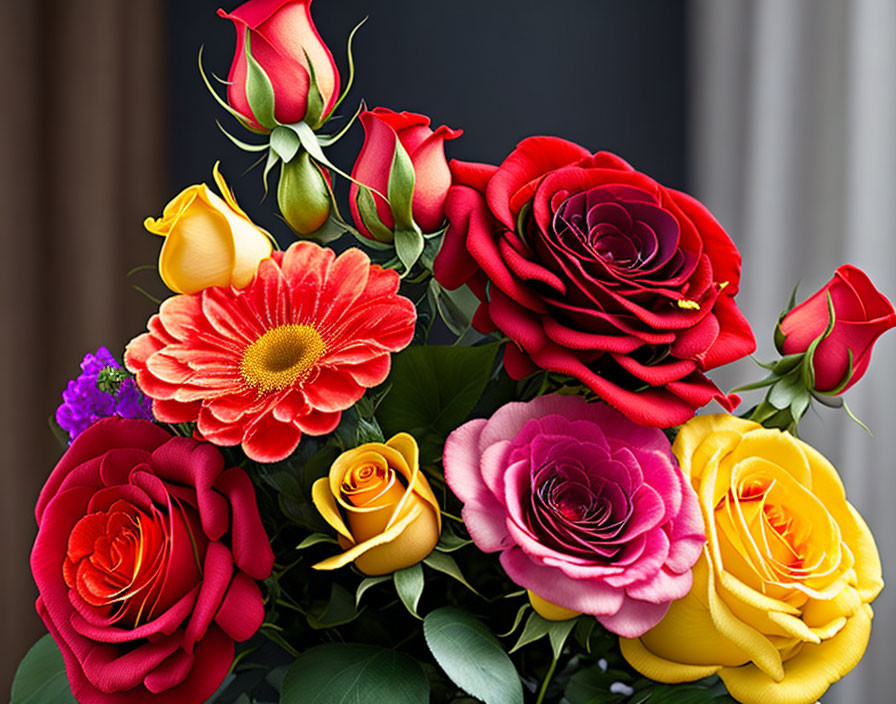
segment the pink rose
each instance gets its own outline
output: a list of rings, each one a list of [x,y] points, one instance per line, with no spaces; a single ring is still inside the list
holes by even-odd
[[[246,37],[249,37],[251,54],[271,81],[275,99],[274,116],[281,124],[291,124],[304,120],[314,127],[323,122],[333,109],[339,95],[339,73],[331,53],[320,37],[310,15],[311,0],[250,0],[229,13],[218,9],[218,15],[234,22],[236,33],[236,50],[228,76],[228,101],[231,107],[243,116],[250,127],[257,130],[271,129],[274,125],[262,125],[252,111],[247,96],[247,60],[245,50]],[[322,102],[319,114],[309,114],[309,93],[312,89],[311,70],[313,69],[315,83]]]
[[[274,558],[260,518],[251,481],[242,468],[225,468],[224,458],[215,446],[172,435],[150,421],[104,418],[79,435],[54,469],[40,495],[36,509],[38,532],[31,555],[32,572],[39,591],[37,610],[62,652],[72,693],[83,704],[200,704],[220,686],[234,659],[234,641],[244,641],[255,633],[264,619],[263,597],[256,581],[270,576]]]
[[[594,615],[608,630],[629,638],[642,634],[661,621],[671,601],[686,596],[692,585],[691,568],[700,556],[705,542],[703,522],[695,493],[678,468],[663,431],[641,427],[606,405],[586,402],[579,397],[553,395],[505,405],[489,419],[474,419],[452,432],[446,443],[443,459],[447,484],[464,504],[462,516],[474,543],[485,552],[500,552],[501,563],[511,580],[555,606]]]
[[[360,119],[365,131],[365,140],[352,172],[353,178],[381,194],[388,195],[389,178],[397,143],[404,148],[411,160],[415,177],[412,207],[414,220],[424,233],[436,232],[444,220],[443,206],[452,179],[444,151],[444,142],[459,137],[463,131],[441,126],[434,131],[429,127],[430,119],[426,116],[408,112],[397,113],[387,108],[378,107],[361,113]],[[359,231],[370,239],[389,239],[375,236],[369,223],[365,223],[358,206],[359,186],[353,183],[350,192],[350,206],[354,221]],[[373,194],[379,219],[390,231],[394,226],[394,218],[388,203],[378,195]]]

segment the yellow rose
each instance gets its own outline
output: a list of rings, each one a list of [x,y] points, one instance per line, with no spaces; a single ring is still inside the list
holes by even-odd
[[[314,504],[325,520],[337,531],[339,543],[345,552],[317,563],[314,567],[321,570],[336,569],[353,561],[359,570],[368,575],[386,574],[416,564],[433,550],[439,539],[441,527],[441,513],[436,499],[425,477],[419,470],[418,447],[413,437],[405,433],[399,433],[385,443],[368,443],[343,453],[334,462],[327,478],[318,479],[311,489]]]
[[[685,474],[689,476],[700,500],[707,531],[707,545],[693,572],[695,584],[687,597],[673,603],[663,621],[638,639],[620,639],[622,653],[632,666],[647,677],[669,683],[694,680],[718,673],[734,698],[746,704],[811,704],[859,662],[869,639],[872,614],[870,603],[883,587],[879,554],[868,526],[845,498],[843,485],[834,467],[812,447],[787,433],[763,428],[757,423],[725,415],[695,417],[681,428],[673,449]]]
[[[250,283],[261,261],[271,256],[272,244],[269,235],[252,223],[246,214],[237,204],[216,163],[212,174],[224,197],[220,198],[205,184],[193,185],[184,190],[166,205],[161,219],[147,218],[143,224],[148,231],[166,238],[160,254],[159,271],[164,282],[173,292],[190,294],[212,286],[234,286],[241,289]]]

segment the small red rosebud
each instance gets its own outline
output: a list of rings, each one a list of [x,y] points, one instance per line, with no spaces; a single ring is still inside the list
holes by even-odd
[[[248,34],[252,56],[270,80],[274,95],[274,116],[281,124],[292,124],[304,120],[316,128],[332,111],[338,98],[340,77],[331,53],[320,37],[310,15],[311,0],[250,0],[229,13],[219,9],[218,15],[234,22],[237,38],[235,55],[228,76],[227,98],[230,106],[243,117],[249,128],[267,132],[273,125],[263,125],[250,107],[247,95],[248,62],[244,45]],[[308,96],[313,91],[319,92],[319,101],[315,95]]]
[[[407,112],[398,113],[386,108],[379,107],[361,113],[360,119],[365,131],[365,141],[353,168],[352,177],[372,190],[379,220],[390,231],[394,228],[395,220],[387,202],[376,193],[388,195],[390,174],[397,145],[401,145],[410,157],[414,172],[414,185],[412,203],[413,220],[425,234],[438,231],[444,219],[444,201],[451,183],[451,174],[444,152],[444,141],[459,137],[463,131],[441,126],[434,130],[429,127],[430,119],[423,115]],[[350,192],[350,206],[356,228],[369,239],[388,239],[371,232],[375,229],[363,218],[358,204],[359,186],[353,182]]]
[[[832,302],[835,322],[830,334],[819,343],[814,352],[813,367],[815,378],[815,390],[822,392],[836,390],[840,394],[857,382],[864,375],[870,361],[872,348],[879,335],[896,325],[896,312],[888,299],[875,288],[867,275],[862,270],[850,265],[842,265],[836,271],[832,279],[814,295],[788,312],[780,322],[780,332],[783,337],[781,350],[785,355],[805,353],[814,340],[824,333],[830,323],[828,294]],[[847,379],[852,353],[852,372]]]

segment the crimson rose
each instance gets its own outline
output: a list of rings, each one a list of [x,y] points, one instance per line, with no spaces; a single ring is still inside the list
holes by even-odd
[[[36,510],[38,532],[31,556],[32,572],[39,591],[37,610],[62,652],[71,689],[78,701],[89,704],[186,704],[203,702],[219,687],[233,662],[235,640],[243,641],[255,633],[264,619],[263,597],[255,580],[270,576],[274,556],[262,525],[250,479],[241,468],[226,469],[223,457],[216,447],[187,438],[175,437],[151,422],[113,417],[96,422],[76,439],[54,469],[39,497]]]
[[[740,279],[740,253],[709,211],[689,195],[664,187],[607,151],[592,155],[579,145],[554,137],[534,137],[522,141],[500,166],[451,161],[453,183],[444,208],[450,224],[434,267],[435,278],[448,289],[467,283],[481,301],[473,325],[483,333],[499,329],[513,342],[505,346],[504,365],[511,376],[518,379],[540,368],[577,377],[606,401],[640,424],[667,427],[687,421],[698,408],[715,399],[730,411],[739,399],[723,395],[702,372],[745,356],[756,348],[749,325],[733,301]]]

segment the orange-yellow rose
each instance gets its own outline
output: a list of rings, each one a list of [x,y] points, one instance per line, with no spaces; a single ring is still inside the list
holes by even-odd
[[[346,552],[314,564],[315,569],[336,569],[353,561],[359,570],[368,575],[387,574],[420,562],[433,550],[439,540],[441,525],[441,513],[436,499],[425,477],[419,470],[418,447],[413,437],[405,433],[399,433],[385,443],[367,443],[340,455],[332,465],[328,477],[317,480],[311,489],[313,502],[325,520],[337,531],[339,544]]]
[[[683,426],[672,449],[698,494],[707,529],[707,545],[694,570],[694,585],[689,595],[673,604],[663,621],[640,638],[620,641],[623,655],[633,667],[646,676],[664,682],[688,681],[718,673],[735,699],[746,704],[813,704],[837,680],[858,664],[869,639],[872,615],[870,604],[883,587],[880,560],[872,534],[860,515],[846,500],[841,480],[832,465],[813,448],[788,433],[766,429],[754,422],[725,415],[696,417]]]
[[[216,165],[213,170],[215,180],[224,198],[219,197],[205,184],[192,185],[185,189],[167,204],[160,219],[148,218],[143,223],[148,232],[165,237],[159,260],[159,272],[165,284],[174,292],[190,294],[212,286],[234,286],[242,289],[251,282],[261,261],[271,256],[272,243],[268,234],[253,224],[244,211],[239,207]]]

